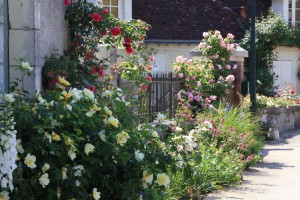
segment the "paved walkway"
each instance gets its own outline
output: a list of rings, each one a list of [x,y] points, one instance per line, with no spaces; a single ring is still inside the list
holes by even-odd
[[[242,184],[216,193],[209,194],[204,200],[300,200],[300,130],[296,130],[285,133],[285,137],[280,141],[267,142],[262,152],[265,156],[262,162],[258,163],[257,165],[244,173],[243,178],[244,179]]]

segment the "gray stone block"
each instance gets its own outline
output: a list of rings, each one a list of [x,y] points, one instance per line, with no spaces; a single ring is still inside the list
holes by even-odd
[[[11,29],[32,29],[36,28],[35,25],[35,0],[10,0],[8,1],[9,5],[9,13]]]

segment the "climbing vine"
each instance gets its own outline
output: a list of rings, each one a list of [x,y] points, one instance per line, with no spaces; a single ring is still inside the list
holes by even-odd
[[[273,67],[273,61],[276,60],[276,55],[273,50],[278,46],[300,47],[300,31],[296,29],[289,26],[280,15],[275,14],[270,10],[268,16],[257,19],[256,24],[256,54],[257,58],[256,62],[257,78],[257,93],[263,94],[269,96],[273,96],[277,87],[273,85],[276,79],[276,74],[272,71]],[[247,31],[244,37],[241,42],[241,46],[250,52],[250,31]],[[245,63],[246,72],[245,74],[249,81],[249,75],[250,62],[248,58]]]

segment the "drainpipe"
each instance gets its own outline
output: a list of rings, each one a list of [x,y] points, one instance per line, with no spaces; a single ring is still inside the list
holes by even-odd
[[[4,58],[3,62],[4,68],[4,90],[5,92],[9,92],[9,42],[9,28],[8,11],[8,0],[3,0],[3,20],[4,24],[3,28],[4,36]]]
[[[256,7],[256,0],[252,0],[251,7],[251,43],[250,62],[250,98],[252,105],[251,103],[251,108],[250,108],[252,112],[256,112],[256,53],[255,34],[255,25]]]

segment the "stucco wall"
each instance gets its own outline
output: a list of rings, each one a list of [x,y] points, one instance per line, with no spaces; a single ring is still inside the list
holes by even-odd
[[[295,48],[280,46],[281,47],[277,47],[274,51],[277,55],[277,62],[280,61],[282,61],[282,63],[286,62],[291,64],[291,73],[289,74],[285,74],[287,76],[291,76],[291,83],[295,88],[298,95],[300,95],[300,82],[297,76],[297,70],[299,66],[300,68],[298,59],[300,58],[300,50],[299,48]],[[282,74],[278,74],[279,76],[283,76],[284,74],[285,73],[284,66],[283,67]]]
[[[64,17],[64,2],[60,0],[14,0],[9,2],[9,18],[11,27],[9,33],[9,46],[10,78],[11,81],[20,75],[15,69],[18,63],[15,60],[15,58],[24,58],[32,64],[36,75],[25,79],[25,90],[26,88],[32,95],[36,89],[42,89],[41,80],[41,72],[42,66],[45,60],[45,56],[49,56],[53,53],[61,54],[63,49],[67,48],[67,26]]]
[[[159,71],[163,72],[167,72],[172,70],[172,64],[174,60],[175,62],[176,57],[182,55],[187,58],[189,59],[190,58],[189,51],[193,49],[198,44],[156,44],[152,43],[154,44],[147,44],[148,49],[154,48],[153,49],[155,50],[153,51],[155,58],[155,66],[158,66],[152,69],[155,72]]]

